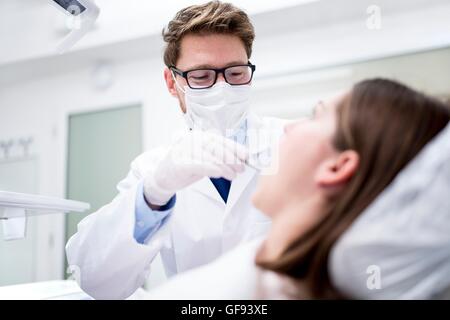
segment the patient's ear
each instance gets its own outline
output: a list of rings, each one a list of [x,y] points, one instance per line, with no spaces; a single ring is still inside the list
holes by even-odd
[[[341,152],[334,157],[323,162],[320,166],[315,177],[315,180],[318,186],[325,188],[331,188],[344,186],[354,175],[359,165],[359,157],[358,153],[352,150],[345,150],[347,151]]]

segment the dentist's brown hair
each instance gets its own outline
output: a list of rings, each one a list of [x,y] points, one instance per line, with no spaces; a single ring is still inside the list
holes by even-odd
[[[166,44],[164,51],[164,62],[168,67],[176,65],[181,52],[181,42],[184,36],[191,34],[201,35],[220,34],[224,34],[237,36],[242,42],[245,48],[249,60],[251,58],[253,42],[255,38],[255,33],[254,28],[248,16],[244,11],[230,3],[218,1],[211,1],[204,4],[189,6],[179,11],[162,32],[163,39]]]
[[[340,195],[330,201],[330,212],[323,221],[293,242],[276,261],[265,261],[258,257],[256,261],[260,267],[271,270],[298,280],[301,286],[306,286],[306,290],[311,298],[344,298],[331,284],[328,271],[328,259],[332,247],[354,221],[379,194],[388,186],[407,163],[416,156],[427,143],[449,123],[450,113],[448,106],[442,102],[394,81],[383,79],[373,79],[357,83],[338,108],[338,121],[333,143],[337,150],[355,150],[360,156],[359,167]]]

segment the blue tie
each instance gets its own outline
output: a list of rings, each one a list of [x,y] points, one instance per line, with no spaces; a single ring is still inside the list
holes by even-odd
[[[224,201],[226,204],[231,184],[231,181],[228,180],[224,178],[210,178],[211,182],[212,182],[219,193],[221,197]]]

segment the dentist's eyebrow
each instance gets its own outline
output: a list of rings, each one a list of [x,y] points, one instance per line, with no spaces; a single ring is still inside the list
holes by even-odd
[[[190,67],[186,70],[203,69],[219,69],[218,67],[208,64],[198,64],[200,65],[195,65],[191,67]],[[241,61],[233,61],[229,63],[222,67],[225,68],[230,66],[239,65],[243,65],[247,64],[247,62]]]

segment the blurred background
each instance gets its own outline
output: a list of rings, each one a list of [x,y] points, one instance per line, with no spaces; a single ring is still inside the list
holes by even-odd
[[[116,196],[115,185],[127,174],[131,160],[145,150],[170,141],[171,133],[179,129],[182,120],[177,103],[167,92],[163,78],[161,30],[177,11],[186,6],[205,1],[96,0],[101,12],[94,29],[66,54],[54,53],[58,42],[70,32],[67,17],[50,4],[51,0],[0,0],[0,190],[31,193],[68,198],[91,203],[93,212]],[[450,2],[446,0],[312,0],[308,1],[296,0],[231,1],[249,13],[255,26],[257,35],[251,60],[257,67],[254,82],[253,108],[256,113],[286,118],[294,118],[310,114],[314,102],[349,88],[356,81],[370,77],[387,77],[399,80],[425,92],[445,98],[450,96]],[[26,239],[10,242],[0,240],[0,286],[66,278],[65,242],[76,230],[76,225],[86,215],[72,214],[41,216],[28,219]],[[163,281],[165,275],[158,263],[147,283],[149,287]]]

